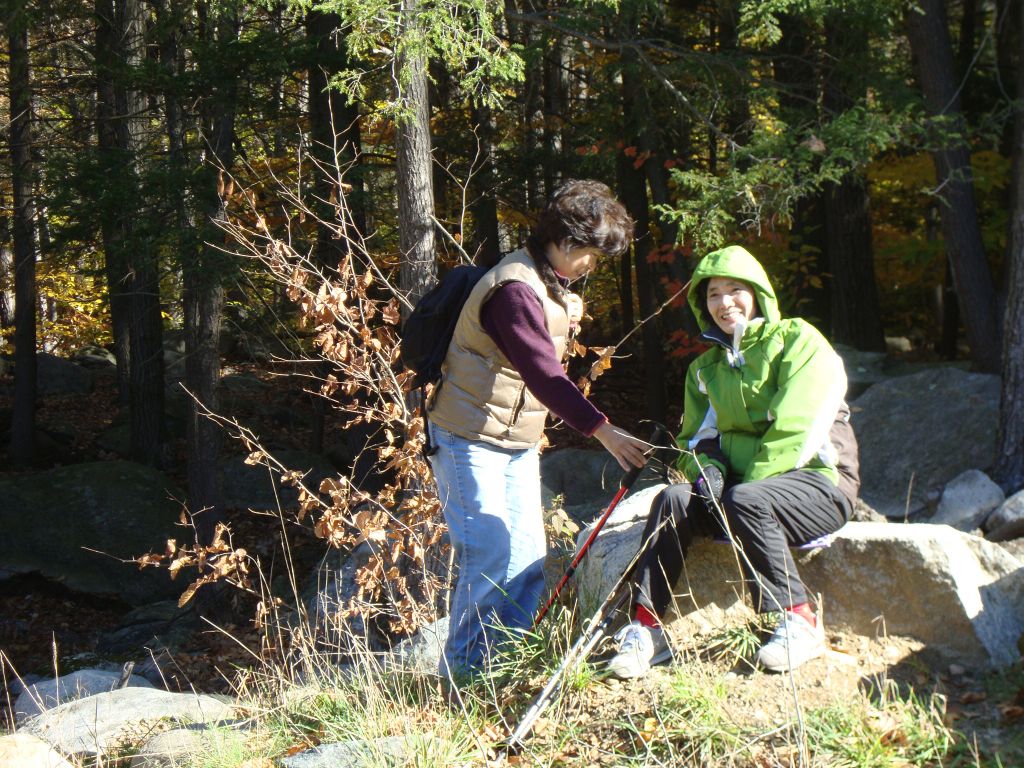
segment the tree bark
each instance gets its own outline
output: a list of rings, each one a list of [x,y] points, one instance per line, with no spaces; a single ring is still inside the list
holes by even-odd
[[[543,59],[543,106],[544,174],[546,195],[550,197],[562,179],[562,171],[564,163],[563,152],[562,126],[567,116],[565,72],[566,64],[565,48],[561,35],[555,35],[547,47]]]
[[[8,455],[11,465],[18,467],[30,466],[34,459],[36,394],[37,390],[36,330],[36,290],[34,228],[34,217],[31,114],[32,98],[30,82],[29,41],[25,3],[13,0],[9,3],[6,23],[8,34],[9,68],[10,144],[13,197],[13,246],[15,265],[15,369],[11,432]]]
[[[819,51],[815,44],[815,31],[807,17],[788,12],[780,17],[781,38],[773,53],[773,67],[780,90],[779,101],[779,114],[784,124],[793,132],[803,131],[818,120],[818,102],[821,89],[818,62]],[[820,276],[829,270],[824,222],[825,214],[825,195],[821,190],[797,199],[793,206],[789,236],[789,251],[814,258],[814,266]],[[793,286],[793,297],[801,315],[814,318],[822,329],[831,328],[831,302],[828,292],[829,285],[823,281],[820,289],[808,281],[803,284]]]
[[[1019,108],[1024,94],[1024,44],[1019,43],[1019,53],[1017,75],[1017,111],[1015,115],[1013,137],[1013,166],[1011,196],[1012,202],[1007,255],[1007,298],[1003,329],[1004,339],[999,427],[994,477],[1009,494],[1024,487],[1024,109]],[[1024,2],[1017,6],[1019,28],[1024,29]]]
[[[829,269],[831,286],[829,292],[832,340],[858,349],[884,351],[885,345],[874,267],[869,199],[864,178],[857,173],[849,173],[838,183],[826,185],[824,196],[827,262]]]
[[[523,144],[520,155],[523,165],[522,175],[525,180],[524,189],[525,197],[522,201],[523,209],[539,210],[545,202],[541,187],[539,168],[544,165],[540,160],[542,139],[540,129],[543,123],[543,69],[540,57],[526,57],[522,101]],[[541,44],[538,33],[527,23],[516,25],[509,21],[509,39],[516,40],[528,51]],[[506,18],[521,12],[513,0],[505,0]]]
[[[745,56],[739,52],[740,46],[739,32],[740,12],[740,0],[719,0],[717,13],[712,22],[715,27],[715,34],[717,45],[716,56],[733,60],[737,76],[730,82],[732,97],[727,100],[725,118],[726,133],[732,137],[737,144],[744,146],[750,142],[752,126],[750,107],[748,82],[742,76],[750,66]],[[709,167],[713,172],[717,162],[718,137],[712,131],[709,135]],[[745,156],[732,160],[742,168],[749,164]]]
[[[359,122],[358,109],[340,91],[329,86],[329,80],[347,66],[347,55],[340,32],[341,21],[339,16],[312,9],[306,17],[306,32],[315,54],[308,71],[310,93],[309,100],[310,133],[312,141],[310,151],[316,162],[313,171],[313,199],[310,204],[318,219],[314,258],[327,274],[339,264],[342,258],[355,250],[364,230],[361,209],[352,210],[346,203],[361,203],[361,194],[347,197],[340,177],[349,173],[345,183],[354,184],[358,176]],[[313,395],[314,416],[310,439],[310,451],[319,452],[323,449],[328,404],[323,397]],[[322,361],[315,365],[314,377],[323,381],[331,370],[330,362]],[[336,226],[340,224],[345,234],[341,239],[335,237]],[[339,213],[343,220],[338,222]]]
[[[126,387],[130,406],[131,455],[134,460],[154,466],[163,466],[165,435],[164,408],[164,379],[158,253],[150,239],[139,234],[146,229],[137,224],[143,213],[140,181],[148,102],[146,94],[131,85],[131,74],[141,71],[146,54],[145,26],[147,12],[142,0],[96,0],[97,31],[96,37],[98,133],[102,166],[113,182],[102,191],[101,221],[118,367],[119,393],[123,403]]]
[[[132,219],[141,214],[141,206],[135,204],[132,209],[124,208],[120,213],[127,251],[131,299],[129,334],[131,349],[131,450],[134,461],[156,467],[165,465],[164,370],[158,253],[154,243],[140,234]],[[123,169],[135,188],[139,190],[145,139],[147,94],[128,83],[116,87],[118,146],[123,152]],[[124,68],[127,73],[141,72],[146,56],[146,7],[141,0],[116,0],[116,26],[121,38]]]
[[[944,241],[953,269],[953,276],[973,364],[979,371],[996,372],[1000,363],[1000,339],[994,311],[995,293],[978,222],[969,149],[963,137],[965,126],[960,106],[944,0],[921,0],[920,11],[912,9],[907,14],[907,30],[926,107],[930,115],[943,118],[942,129],[951,133],[946,137],[936,137],[943,145],[933,152],[933,160],[944,205],[941,210]]]
[[[494,142],[495,126],[493,110],[484,105],[474,102],[472,109],[472,121],[476,128],[480,151],[479,162],[480,166],[472,181],[473,201],[471,205],[474,222],[474,231],[471,246],[470,254],[476,254],[477,263],[487,265],[496,264],[501,256],[497,210],[497,191],[498,179],[495,158],[495,146]]]
[[[131,346],[130,384],[131,396],[131,453],[133,461],[161,468],[165,463],[163,318],[160,309],[160,273],[158,253],[153,241],[141,235],[134,221],[139,215],[141,160],[145,136],[146,95],[128,80],[115,87],[117,145],[121,158],[120,169],[134,199],[126,199],[118,213],[127,257],[130,304],[128,335]],[[119,37],[121,65],[128,78],[141,70],[145,57],[145,7],[141,0],[116,0],[115,26]]]
[[[186,352],[186,385],[195,399],[190,404],[186,431],[187,455],[188,498],[200,543],[210,543],[218,522],[223,520],[222,482],[219,468],[222,437],[220,427],[204,415],[204,409],[216,412],[219,406],[217,393],[220,371],[219,343],[224,303],[223,282],[229,267],[226,257],[215,245],[225,237],[215,223],[224,219],[231,185],[228,175],[233,163],[233,147],[237,92],[237,74],[229,61],[207,73],[214,84],[212,94],[203,111],[209,157],[198,226],[204,236],[196,258],[185,263],[183,293]],[[212,21],[207,32],[210,41],[221,47],[230,46],[239,36],[238,6],[227,4],[210,11]]]
[[[121,164],[116,123],[118,112],[116,95],[118,63],[118,35],[116,31],[114,0],[95,0],[96,21],[95,56],[97,91],[97,123],[98,143],[101,168],[106,177],[119,180],[120,184],[104,186],[99,197],[100,227],[104,248],[104,261],[110,307],[114,354],[116,365],[119,405],[130,408],[131,397],[130,315],[131,311],[130,281],[121,218],[123,206],[117,191],[121,184],[127,183],[119,169]]]
[[[1015,82],[1015,69],[1014,64],[1016,53],[1019,49],[1022,30],[1020,15],[1017,11],[1021,4],[1021,0],[996,0],[996,22],[995,37],[997,73],[1001,82],[1008,88],[1010,84]],[[1004,124],[1000,142],[1000,152],[1005,156],[1012,156],[1013,149],[1015,120],[1006,120]]]
[[[397,63],[401,73],[399,100],[404,113],[396,127],[397,175],[400,251],[401,249],[400,287],[413,304],[436,282],[434,207],[431,170],[432,166],[426,64],[421,54],[414,52],[401,57]],[[419,0],[402,0],[403,35],[417,35],[421,33]]]
[[[623,154],[618,163],[619,182],[625,204],[636,224],[636,235],[633,248],[639,313],[642,319],[651,316],[658,305],[657,277],[648,260],[651,251],[656,247],[650,230],[647,185],[649,178],[642,168],[636,168],[633,160]],[[664,341],[660,316],[654,316],[642,328],[645,393],[645,414],[657,422],[664,422],[667,411],[664,370]],[[629,144],[636,146],[643,144],[644,116],[651,114],[646,107],[645,94],[635,53],[627,47],[622,56],[622,113],[624,117],[624,135]],[[625,39],[636,37],[636,21],[628,20],[624,26]]]
[[[839,182],[826,184],[823,197],[825,217],[825,260],[830,277],[828,288],[830,327],[833,341],[850,345],[858,349],[884,351],[885,345],[874,265],[871,217],[866,179],[861,173],[849,172]],[[833,14],[826,21],[828,48],[835,64],[824,81],[824,108],[835,116],[852,108],[865,94],[865,84],[857,75],[853,64],[868,53],[868,35],[859,19],[851,20],[848,14]]]
[[[13,286],[15,270],[15,260],[12,245],[11,223],[9,217],[5,215],[0,215],[0,330],[14,326],[14,301]],[[0,208],[5,207],[5,202],[0,204]]]

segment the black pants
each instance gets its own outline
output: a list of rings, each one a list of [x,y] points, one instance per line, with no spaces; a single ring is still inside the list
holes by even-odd
[[[800,579],[789,547],[802,545],[839,529],[848,520],[852,510],[852,503],[820,472],[798,470],[763,480],[728,486],[724,492],[720,504],[725,513],[728,530],[741,550],[740,560],[750,587],[755,609],[764,612],[779,610],[810,601],[808,593]],[[661,617],[672,602],[672,588],[681,575],[685,553],[695,536],[725,536],[727,531],[715,509],[683,483],[669,486],[656,497],[642,539],[646,543],[664,519],[665,523],[639,566],[637,602]]]

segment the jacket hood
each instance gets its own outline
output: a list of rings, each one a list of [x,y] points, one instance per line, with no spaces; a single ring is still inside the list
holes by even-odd
[[[781,319],[775,293],[764,269],[754,256],[741,246],[732,245],[710,253],[703,257],[693,272],[688,293],[688,303],[702,331],[707,331],[716,327],[710,323],[705,311],[703,283],[713,277],[727,277],[740,280],[751,286],[761,313],[766,321],[774,323]]]

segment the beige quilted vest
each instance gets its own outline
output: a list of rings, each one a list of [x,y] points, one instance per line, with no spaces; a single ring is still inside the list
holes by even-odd
[[[441,380],[433,394],[428,409],[429,421],[465,439],[486,441],[510,449],[528,448],[538,444],[543,434],[547,410],[527,389],[521,377],[484,329],[480,320],[480,309],[499,286],[515,281],[523,282],[532,287],[542,301],[546,325],[560,360],[565,352],[568,320],[565,308],[550,298],[527,250],[520,250],[509,254],[480,279],[464,305],[443,365]]]

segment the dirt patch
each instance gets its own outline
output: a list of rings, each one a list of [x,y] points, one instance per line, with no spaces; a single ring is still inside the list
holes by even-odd
[[[644,743],[663,745],[673,728],[672,713],[692,708],[693,730],[672,736],[678,741],[693,739],[667,762],[654,764],[693,765],[721,765],[720,760],[700,758],[700,739],[724,732],[756,734],[728,765],[759,766],[798,764],[781,757],[803,720],[833,710],[852,710],[860,701],[880,740],[903,738],[887,702],[913,695],[918,701],[933,705],[942,723],[955,733],[950,753],[981,756],[962,765],[1024,765],[1024,741],[1021,737],[1022,708],[1013,702],[1024,699],[1024,665],[994,672],[938,663],[918,641],[897,637],[873,638],[834,633],[829,637],[830,651],[791,674],[770,674],[755,670],[746,660],[725,657],[709,658],[705,640],[681,646],[675,662],[654,668],[645,678],[628,681],[609,679],[593,681],[581,690],[571,691],[538,722],[530,752],[514,764],[528,765],[532,756],[555,754],[555,765],[622,765],[623,755],[642,754]],[[577,730],[579,737],[566,737]]]

